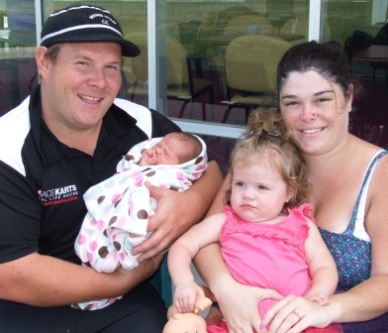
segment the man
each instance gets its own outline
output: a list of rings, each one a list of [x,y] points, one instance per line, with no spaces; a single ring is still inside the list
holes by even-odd
[[[89,187],[113,175],[118,161],[133,145],[152,136],[163,136],[170,132],[179,130],[176,125],[161,115],[144,107],[116,98],[120,88],[122,56],[135,57],[140,51],[135,45],[124,39],[118,22],[108,11],[96,6],[76,5],[53,13],[43,27],[41,46],[37,48],[35,56],[41,83],[23,103],[0,118],[0,227],[0,332],[115,332],[160,333],[166,320],[165,307],[150,285],[148,279],[157,271],[167,247],[205,213],[221,183],[221,176],[215,163],[210,163],[205,175],[186,192],[178,193],[167,189],[151,188],[152,196],[158,199],[158,210],[150,222],[149,231],[153,231],[149,239],[135,249],[134,254],[140,253],[140,267],[130,271],[120,269],[111,274],[98,273],[90,267],[82,266],[74,251],[74,241],[86,212],[82,196]],[[123,298],[104,309],[96,311],[74,310],[69,304],[121,295],[125,294]]]

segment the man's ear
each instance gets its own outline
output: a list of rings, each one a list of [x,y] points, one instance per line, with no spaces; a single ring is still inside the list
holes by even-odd
[[[45,56],[47,51],[47,47],[41,46],[36,49],[35,53],[35,57],[36,63],[40,77],[44,78],[48,75],[47,74],[49,67],[52,62],[50,59]]]

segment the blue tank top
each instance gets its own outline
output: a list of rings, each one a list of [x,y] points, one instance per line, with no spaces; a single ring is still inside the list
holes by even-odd
[[[335,261],[339,275],[338,292],[345,291],[362,282],[370,277],[371,265],[371,245],[369,236],[365,230],[364,221],[364,216],[366,200],[369,185],[372,174],[377,161],[383,156],[388,153],[385,149],[378,152],[372,160],[366,171],[352,214],[350,222],[344,232],[340,234],[330,232],[321,228],[319,230]],[[388,332],[388,313],[375,319],[363,322],[342,324],[344,332],[359,333],[365,333]]]

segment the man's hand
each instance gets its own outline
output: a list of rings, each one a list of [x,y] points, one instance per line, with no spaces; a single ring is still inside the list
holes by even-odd
[[[146,184],[150,191],[150,195],[157,200],[157,208],[155,214],[149,220],[148,227],[148,231],[152,233],[143,243],[135,247],[132,252],[134,255],[139,254],[139,262],[143,261],[165,252],[174,241],[191,227],[195,223],[199,222],[205,215],[216,195],[222,183],[222,175],[218,166],[214,161],[210,161],[203,175],[187,190],[183,192],[179,192]]]
[[[113,273],[111,275],[116,277],[118,282],[122,287],[123,289],[121,293],[125,293],[135,287],[139,284],[152,276],[156,272],[160,265],[163,259],[163,256],[156,256],[148,260],[144,261],[137,267],[129,271],[123,268],[119,268]]]
[[[158,201],[157,208],[155,214],[149,219],[148,230],[151,234],[144,242],[133,249],[134,254],[141,254],[138,260],[141,262],[160,254],[163,254],[176,239],[191,227],[192,223],[189,219],[189,214],[186,214],[190,208],[190,206],[195,209],[195,205],[191,205],[189,198],[185,198],[187,192],[179,192],[172,190],[158,187],[147,184],[147,186],[150,190],[150,195]]]

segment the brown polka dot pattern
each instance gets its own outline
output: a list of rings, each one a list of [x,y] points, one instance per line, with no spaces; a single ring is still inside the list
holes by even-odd
[[[117,220],[117,216],[113,216],[110,220],[108,225],[110,226],[116,222]]]
[[[125,157],[125,160],[129,162],[135,159],[135,157],[133,155],[129,154],[128,153]]]
[[[121,245],[118,241],[114,241],[113,244],[114,248],[118,251],[120,251],[122,246]]]
[[[104,201],[105,197],[106,196],[100,196],[100,198],[99,196],[97,200],[98,204],[100,204]]]
[[[196,164],[200,164],[203,160],[203,157],[201,156],[199,156],[195,161],[194,163]]]
[[[99,248],[98,253],[101,258],[106,258],[108,256],[109,252],[107,247],[105,246],[103,246]]]
[[[148,213],[147,211],[143,209],[144,210],[139,210],[137,213],[137,218],[141,219],[142,220],[148,219],[149,214]]]
[[[149,177],[154,177],[156,173],[156,172],[157,171],[153,170],[151,171],[150,171],[146,173],[145,172],[145,176],[151,178]]]

